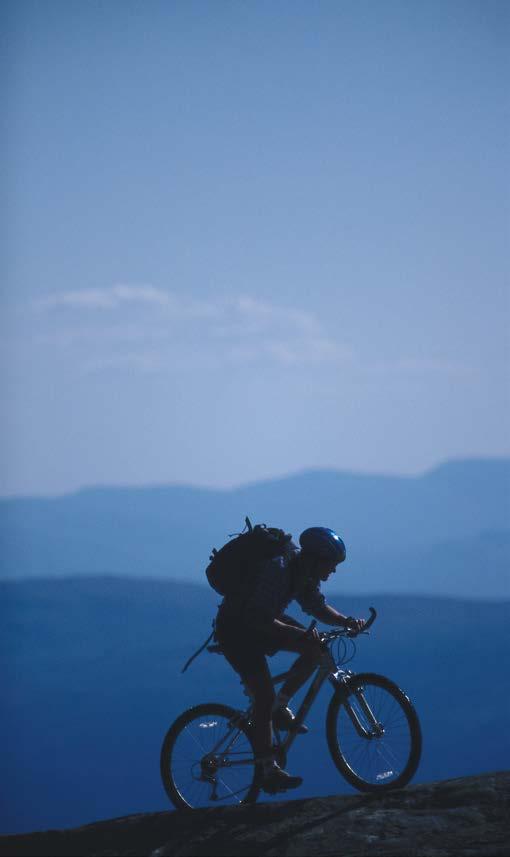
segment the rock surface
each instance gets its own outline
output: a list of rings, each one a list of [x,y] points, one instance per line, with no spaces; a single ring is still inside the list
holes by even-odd
[[[308,855],[312,857],[378,855],[414,857],[510,857],[510,772],[500,772],[413,786],[383,795],[337,796],[235,807],[226,807],[186,812],[168,812],[134,815],[63,831],[49,831],[17,836],[0,837],[0,855],[30,855],[118,857],[197,857],[261,855],[267,857]]]

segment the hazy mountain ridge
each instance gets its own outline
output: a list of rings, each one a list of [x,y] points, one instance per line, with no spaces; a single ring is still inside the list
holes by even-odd
[[[145,576],[201,581],[211,548],[223,544],[229,533],[242,529],[246,513],[255,521],[277,524],[296,534],[309,525],[321,523],[337,528],[348,545],[348,563],[342,568],[342,584],[352,591],[409,591],[477,597],[510,597],[510,517],[510,459],[449,462],[419,477],[374,476],[332,471],[307,471],[287,477],[219,491],[177,485],[133,488],[88,488],[64,497],[4,499],[0,503],[3,578],[105,574]]]
[[[190,705],[213,700],[244,707],[246,701],[237,678],[222,657],[204,653],[183,676],[181,666],[208,635],[219,598],[208,587],[157,580],[126,580],[114,577],[0,582],[0,667],[4,699],[0,714],[0,762],[2,766],[2,833],[79,825],[97,819],[169,808],[159,779],[158,756],[163,735],[175,717]],[[507,630],[510,623],[510,602],[494,603],[410,596],[340,595],[324,587],[330,602],[353,615],[366,615],[372,603],[379,614],[370,636],[357,640],[357,653],[349,668],[383,673],[397,682],[413,698],[423,726],[424,752],[415,782],[436,780],[510,767],[509,743],[504,741],[510,716],[510,701],[501,689],[510,668],[510,650]],[[325,688],[307,720],[311,732],[298,741],[289,760],[289,770],[303,774],[305,782],[295,797],[353,793],[330,762],[324,735],[324,719],[331,692]],[[292,656],[280,655],[270,661],[273,671],[286,667]],[[290,611],[300,619],[299,609]]]
[[[510,840],[510,772],[497,773],[414,786],[385,795],[335,796],[260,804],[247,807],[221,807],[185,813],[149,813],[132,815],[65,831],[46,831],[23,836],[0,838],[0,854],[36,857],[132,857],[228,857],[232,855],[265,855],[269,857],[327,857],[341,853],[353,857],[375,856],[454,857],[506,857]]]

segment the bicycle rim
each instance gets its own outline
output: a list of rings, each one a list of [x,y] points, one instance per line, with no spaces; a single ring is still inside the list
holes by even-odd
[[[394,683],[384,677],[373,674],[353,676],[346,689],[342,689],[332,700],[328,714],[328,742],[333,759],[337,767],[350,784],[362,791],[383,791],[401,787],[407,784],[415,773],[421,755],[421,733],[418,718],[410,700]]]
[[[167,734],[163,743],[160,760],[162,781],[168,796],[177,808],[200,808],[213,806],[234,805],[254,801],[258,793],[253,749],[248,731],[242,723],[236,725],[232,723],[240,713],[223,705],[206,704],[189,710],[179,717]]]

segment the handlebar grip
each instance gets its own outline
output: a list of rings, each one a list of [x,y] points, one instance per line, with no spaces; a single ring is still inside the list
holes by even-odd
[[[370,606],[369,611],[371,615],[363,627],[363,632],[364,632],[372,625],[375,620],[377,616],[377,614],[376,610],[372,607],[371,608]]]

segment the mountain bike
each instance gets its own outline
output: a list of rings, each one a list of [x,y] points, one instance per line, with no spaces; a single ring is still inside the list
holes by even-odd
[[[328,680],[334,689],[326,717],[327,744],[334,763],[347,782],[359,791],[380,793],[405,786],[415,774],[421,756],[421,731],[418,716],[408,696],[390,679],[374,673],[355,673],[343,667],[353,659],[356,649],[354,638],[360,633],[365,635],[377,616],[376,611],[370,607],[371,615],[361,632],[338,629],[320,632],[323,654],[299,709],[296,713],[292,731],[282,733],[274,728],[274,754],[279,766],[285,767],[288,754],[296,739],[298,732],[324,683]],[[242,804],[256,802],[261,786],[261,775],[256,761],[252,740],[252,703],[243,711],[218,703],[205,703],[191,708],[180,715],[166,733],[160,753],[160,768],[163,785],[170,800],[178,809],[205,807],[221,804]],[[284,682],[290,671],[272,677],[274,686]],[[222,653],[218,645],[208,646],[210,652]],[[312,631],[317,622],[312,622],[307,632]]]

